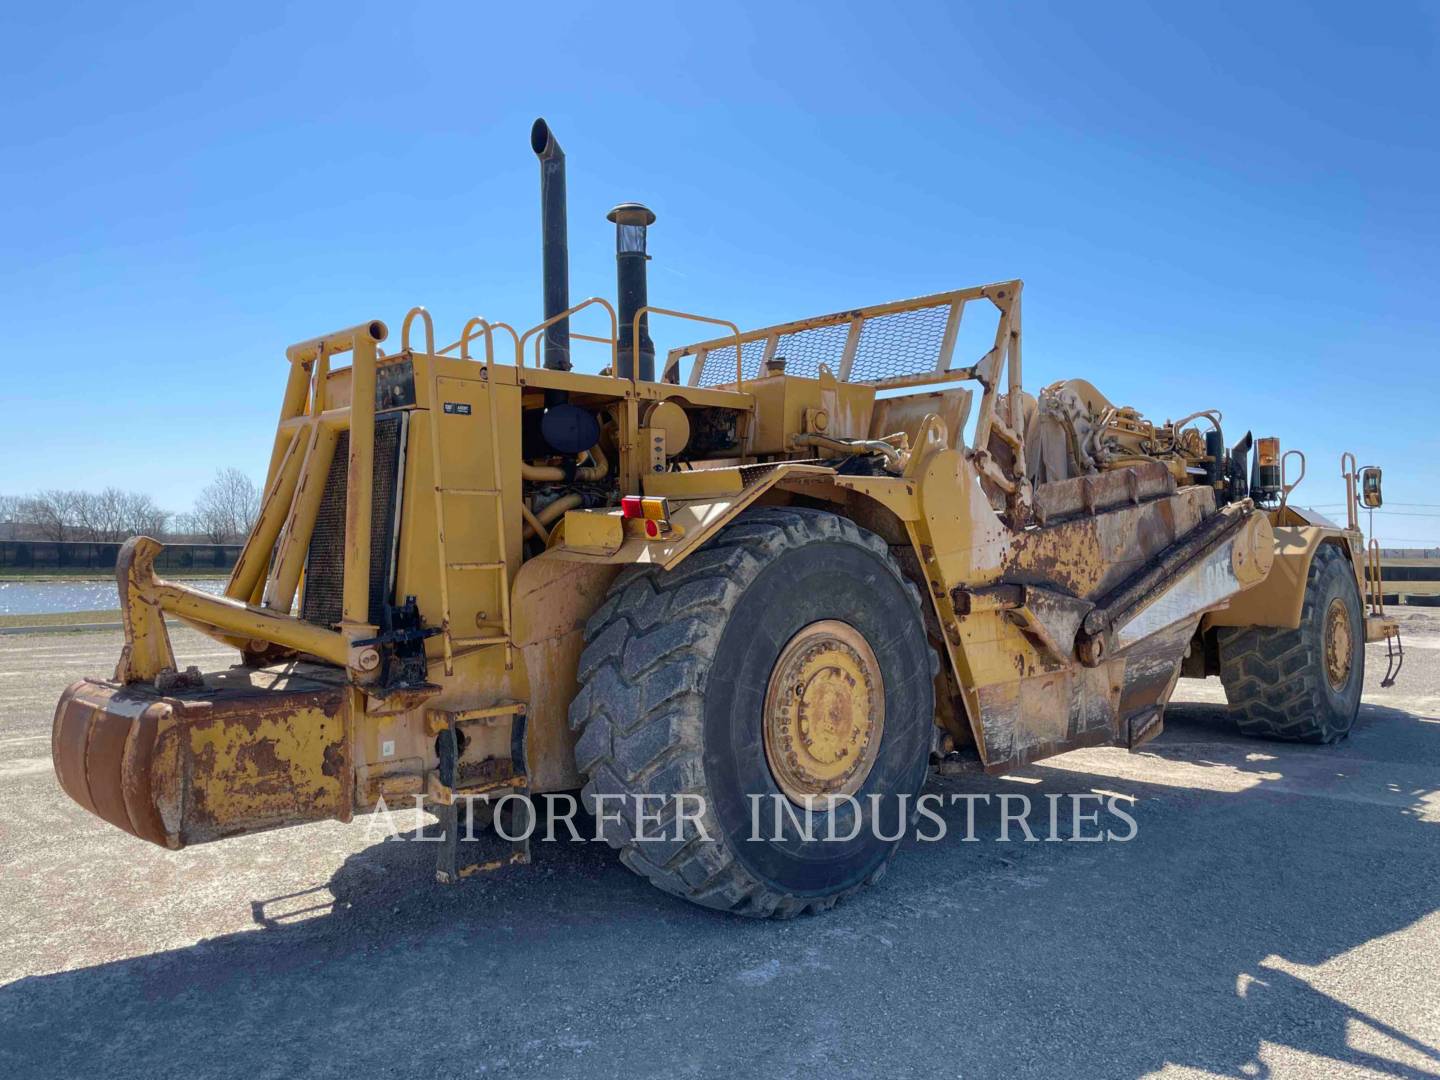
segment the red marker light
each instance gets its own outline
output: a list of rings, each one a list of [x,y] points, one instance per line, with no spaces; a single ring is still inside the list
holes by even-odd
[[[623,496],[621,500],[621,519],[642,519],[645,524],[645,532],[648,538],[660,538],[669,528],[669,509],[668,500],[662,497]]]

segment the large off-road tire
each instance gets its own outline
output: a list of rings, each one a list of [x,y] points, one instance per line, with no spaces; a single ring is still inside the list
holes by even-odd
[[[1353,570],[1340,549],[1329,543],[1320,545],[1310,566],[1299,626],[1295,630],[1249,627],[1219,630],[1218,638],[1222,680],[1231,712],[1241,732],[1254,737],[1329,744],[1348,736],[1358,713],[1364,674],[1364,625],[1361,601]]]
[[[837,899],[879,879],[914,818],[916,799],[927,776],[932,738],[936,657],[926,636],[918,591],[905,579],[882,539],[837,515],[809,509],[759,508],[748,511],[670,573],[654,567],[627,567],[588,623],[570,724],[578,734],[575,763],[587,780],[582,797],[626,866],[664,890],[704,906],[761,918],[829,909]],[[804,823],[805,810],[784,796],[812,779],[855,801],[816,802],[809,839],[788,812]],[[647,796],[646,812],[658,816],[636,836],[636,796]],[[697,817],[676,833],[677,795]],[[759,839],[755,839],[750,796],[760,796]],[[831,825],[842,839],[860,825],[854,840],[824,840]],[[861,761],[854,774],[819,775],[825,768],[846,769]],[[821,710],[839,700],[841,711]]]

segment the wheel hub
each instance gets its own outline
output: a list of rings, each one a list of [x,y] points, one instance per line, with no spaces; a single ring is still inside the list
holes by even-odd
[[[787,797],[803,806],[808,798],[852,794],[864,784],[878,754],[884,727],[884,682],[874,654],[862,635],[850,625],[838,620],[821,620],[801,629],[784,647],[771,672],[764,705],[763,730],[766,759],[776,783]]]
[[[1338,691],[1343,689],[1348,680],[1353,660],[1353,638],[1348,612],[1343,602],[1337,598],[1330,605],[1327,611],[1325,627],[1325,661],[1327,677],[1333,689]]]

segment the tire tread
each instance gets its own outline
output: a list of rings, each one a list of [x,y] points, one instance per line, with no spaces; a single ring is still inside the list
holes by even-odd
[[[570,708],[569,723],[576,736],[576,766],[587,779],[581,794],[588,810],[595,814],[598,796],[625,796],[621,806],[633,806],[634,795],[703,795],[705,782],[700,757],[705,682],[728,618],[745,587],[782,551],[818,540],[838,540],[871,549],[904,586],[918,620],[922,619],[920,592],[902,573],[883,540],[847,519],[825,511],[787,507],[763,507],[750,510],[669,573],[654,567],[631,567],[619,574],[608,596],[585,625],[585,649],[578,670],[581,687]],[[881,867],[861,883],[823,897],[790,896],[769,886],[747,871],[720,836],[708,844],[696,833],[678,840],[636,842],[633,821],[611,815],[602,824],[603,834],[625,866],[662,890],[704,906],[746,916],[788,918],[833,907],[837,900],[878,879],[900,843],[892,844]],[[673,822],[673,801],[660,814]],[[939,662],[931,649],[932,677]]]
[[[1298,629],[1251,627],[1221,628],[1218,633],[1222,680],[1231,714],[1242,734],[1258,738],[1315,743],[1337,742],[1348,734],[1353,723],[1336,717],[1329,701],[1325,683],[1323,629],[1324,613],[1318,610],[1323,589],[1318,585],[1337,563],[1349,574],[1349,565],[1335,544],[1322,544],[1312,560]],[[1363,678],[1363,635],[1355,642],[1360,664],[1359,677]]]

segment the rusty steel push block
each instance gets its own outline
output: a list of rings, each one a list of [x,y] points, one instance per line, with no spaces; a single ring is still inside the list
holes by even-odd
[[[294,674],[271,686],[269,674],[234,669],[164,694],[148,683],[126,687],[114,682],[80,681],[67,688],[58,706],[52,733],[53,765],[62,788],[82,807],[133,835],[171,849],[274,827],[328,819],[349,820],[353,798],[353,773],[346,735],[347,687]]]

